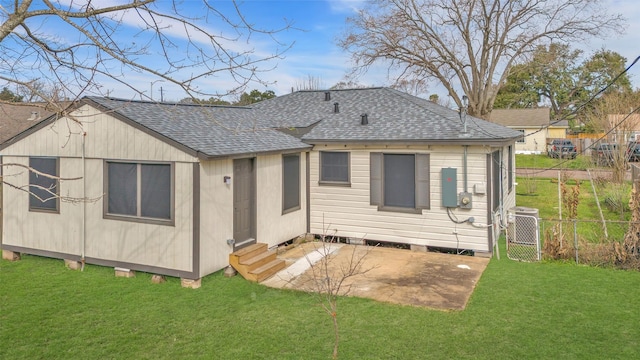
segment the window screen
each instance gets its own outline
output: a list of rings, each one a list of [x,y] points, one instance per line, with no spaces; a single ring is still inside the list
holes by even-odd
[[[116,162],[107,162],[108,179],[107,198],[107,215],[122,215],[147,219],[172,220],[172,170],[170,164],[147,164]]]
[[[384,177],[383,183],[384,199],[384,205],[394,207],[415,208],[415,156],[411,154],[385,154],[383,163],[384,169],[383,173]]]
[[[501,181],[502,183],[501,174],[501,166],[500,151],[496,151],[492,153],[492,193],[493,211],[495,211],[499,208],[501,195]]]
[[[349,152],[320,152],[320,181],[327,182],[334,182],[349,183]]]
[[[297,154],[293,155],[283,155],[283,212],[294,210],[300,208],[300,156]]]
[[[58,180],[47,177],[30,170],[29,175],[29,189],[30,193],[29,198],[29,206],[30,210],[35,210],[58,211],[59,207],[59,199],[57,195],[59,195]],[[45,174],[58,177],[58,158],[41,158],[33,157],[29,159],[29,166],[36,171]]]
[[[370,153],[370,204],[391,210],[395,207],[419,209],[430,209],[430,165],[429,154],[394,154]]]
[[[108,172],[108,212],[112,214],[116,214],[133,216],[137,216],[137,164],[129,163],[109,163]]]
[[[508,145],[508,192],[512,191],[514,181],[513,180],[514,164],[513,147]]]
[[[163,164],[141,164],[141,216],[154,218],[171,219],[171,170],[169,165]]]

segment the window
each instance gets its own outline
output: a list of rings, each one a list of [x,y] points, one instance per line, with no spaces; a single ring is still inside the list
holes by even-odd
[[[371,153],[370,158],[370,199],[372,205],[376,205],[382,210],[400,211],[430,209],[429,154],[393,154]]]
[[[49,158],[31,157],[29,160],[29,165],[34,171],[29,171],[29,211],[36,211],[59,212],[59,180],[42,175],[45,174],[50,175],[55,177],[59,177],[59,163],[57,158]]]
[[[349,169],[349,152],[334,152],[320,151],[320,184],[350,184]]]
[[[514,166],[514,162],[513,147],[510,145],[508,148],[508,192],[512,191],[514,181],[513,180]]]
[[[500,205],[501,194],[502,184],[502,176],[501,178],[502,170],[502,164],[500,151],[494,151],[492,154],[492,179],[491,177],[492,185],[492,195],[493,211],[497,211]]]
[[[142,221],[165,223],[173,219],[173,177],[172,164],[152,163],[106,162],[106,190],[105,213],[106,217],[112,217],[122,219],[134,219]]]
[[[522,133],[522,136],[515,141],[518,143],[526,143],[525,134],[525,130],[517,130]]]
[[[283,155],[283,214],[300,209],[300,158],[299,154],[293,154],[289,155]]]

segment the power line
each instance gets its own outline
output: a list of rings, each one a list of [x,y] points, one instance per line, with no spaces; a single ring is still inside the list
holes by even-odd
[[[527,137],[536,134],[562,121],[566,120],[569,116],[573,116],[580,110],[593,101],[597,97],[609,88],[622,76],[626,73],[640,60],[640,55],[634,59],[635,60],[613,79],[608,84],[571,112],[572,113],[567,114],[561,118],[541,127],[541,128],[529,134],[522,136]],[[633,114],[640,111],[640,106],[634,109],[619,122],[603,135],[586,148],[581,150],[580,154],[584,154],[587,150],[592,148],[595,144],[603,139],[628,119]],[[550,167],[542,169],[531,174],[536,174],[548,170],[552,170],[559,167],[569,161],[568,159]]]
[[[568,119],[571,116],[576,115],[578,111],[582,109],[590,103],[596,98],[616,83],[619,78],[625,74],[640,60],[640,56],[637,56],[634,61],[621,72],[604,87],[594,94],[582,104],[576,108],[570,113],[565,115],[559,119],[551,122],[547,125],[544,125],[539,129],[531,133],[524,136],[525,137],[531,136],[549,128],[549,127]]]
[[[582,154],[588,149],[590,149],[597,143],[608,136],[612,132],[618,128],[623,123],[635,113],[640,111],[640,106],[638,106],[629,113],[621,120],[599,138],[596,139],[591,145],[584,149],[582,149],[581,154]],[[547,170],[552,170],[569,161],[569,158],[559,163],[548,168],[542,169],[537,171],[530,174],[535,174],[540,173]]]

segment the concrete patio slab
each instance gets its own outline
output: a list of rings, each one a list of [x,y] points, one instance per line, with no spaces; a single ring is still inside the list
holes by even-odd
[[[341,295],[369,298],[379,301],[405,305],[420,306],[443,310],[463,310],[489,261],[489,258],[414,251],[388,248],[316,242],[302,243],[279,255],[289,266],[261,284],[278,288],[289,288],[305,291],[315,291],[319,288],[314,283],[314,279],[318,279],[321,275],[314,275],[314,267],[317,273],[324,261],[328,261],[328,270],[333,278],[340,277],[339,273],[355,259],[363,258],[361,273],[346,280],[342,288]]]

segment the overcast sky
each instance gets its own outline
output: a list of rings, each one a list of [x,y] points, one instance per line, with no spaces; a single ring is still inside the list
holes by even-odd
[[[320,81],[320,85],[327,88],[343,80],[351,65],[349,57],[336,44],[336,40],[345,29],[345,19],[355,14],[356,9],[364,4],[364,0],[240,0],[241,11],[248,21],[262,27],[276,28],[288,21],[293,23],[294,28],[276,35],[279,41],[294,45],[285,54],[283,59],[268,65],[276,68],[263,74],[262,78],[273,83],[267,87],[258,84],[250,85],[248,89],[273,90],[278,95],[286,94],[310,77]],[[604,48],[618,52],[627,59],[629,64],[640,55],[640,0],[608,0],[611,12],[622,13],[628,20],[626,34],[605,40],[595,39],[588,43],[574,44],[588,55],[599,49]],[[384,65],[370,71],[356,81],[368,86],[384,86],[389,84]],[[264,37],[254,36],[250,43],[237,44],[233,46],[250,46],[259,54],[271,54],[275,48],[273,42]],[[185,95],[170,84],[159,82],[154,84],[152,96],[158,100],[160,88],[163,87],[165,100],[179,100]],[[233,86],[227,78],[208,79],[208,85],[223,91]],[[633,87],[640,88],[640,63],[632,68],[631,72]],[[211,2],[224,11],[231,11],[232,2],[227,0],[218,0]],[[139,87],[150,86],[150,79],[131,76],[131,81],[140,83]],[[129,97],[124,89],[113,88],[110,92],[114,97]],[[183,6],[197,10],[201,3],[195,0],[186,0]],[[429,93],[438,93],[442,98],[448,95],[440,88],[436,86],[429,89]]]

